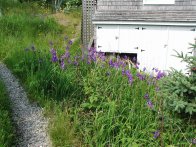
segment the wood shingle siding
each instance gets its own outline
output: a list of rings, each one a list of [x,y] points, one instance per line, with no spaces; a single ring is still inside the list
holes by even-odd
[[[108,12],[96,12],[94,17],[93,18],[94,21],[151,21],[171,22],[196,22],[196,11],[156,11],[156,14],[155,11],[131,11],[127,12],[119,11],[110,11]]]
[[[102,21],[109,20],[114,20],[119,21],[117,20],[123,21],[121,20],[142,21],[192,21],[196,21],[196,0],[175,0],[175,4],[147,4],[143,4],[143,0],[98,0],[97,3],[97,7],[93,20],[97,21],[98,20]]]
[[[115,10],[119,11],[119,10],[123,11],[127,11],[127,10],[131,11],[136,10],[171,10],[196,10],[196,0],[175,0],[175,4],[167,5],[151,5],[153,4],[145,5],[143,4],[143,0],[97,0],[97,11],[110,11]]]

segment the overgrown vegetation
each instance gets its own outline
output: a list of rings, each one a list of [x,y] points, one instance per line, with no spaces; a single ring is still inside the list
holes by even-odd
[[[186,115],[190,117],[192,116],[196,116],[196,69],[196,56],[191,56],[185,55],[182,53],[177,53],[177,57],[181,59],[182,61],[187,63],[187,70],[188,70],[190,74],[189,76],[185,75],[179,71],[173,69],[173,71],[171,71],[169,76],[162,81],[162,90],[161,88],[162,93],[160,94],[164,95],[165,99],[165,103],[167,104],[168,109],[170,109],[181,114],[182,115]],[[192,45],[192,51],[193,53],[195,49],[196,51],[195,45]],[[196,119],[196,117],[194,118],[191,119]]]
[[[6,90],[3,83],[0,78],[0,146],[3,147],[9,147],[13,145],[14,145],[14,130],[13,125],[11,120],[11,116],[10,103],[8,96],[6,92]]]
[[[127,64],[129,61],[126,57],[122,58],[118,57],[109,58],[102,54],[96,53],[94,49],[90,49],[88,55],[83,54],[84,50],[79,50],[79,41],[73,42],[70,38],[74,36],[70,27],[65,28],[61,27],[53,20],[47,18],[43,19],[31,15],[27,17],[24,12],[15,16],[15,18],[11,18],[12,15],[10,11],[9,15],[4,15],[0,20],[0,25],[6,29],[0,31],[0,42],[2,45],[0,52],[0,59],[4,61],[23,82],[30,97],[39,102],[45,109],[45,115],[50,118],[50,132],[53,146],[191,146],[195,140],[195,126],[189,121],[180,118],[174,113],[170,113],[170,109],[165,106],[163,95],[156,95],[161,87],[158,86],[160,79],[164,77],[164,73],[155,69],[156,76],[148,75],[143,71],[138,71],[137,66],[133,66],[130,70]],[[67,32],[65,37],[63,31]],[[23,7],[25,4],[18,4]],[[70,20],[69,25],[73,25]]]

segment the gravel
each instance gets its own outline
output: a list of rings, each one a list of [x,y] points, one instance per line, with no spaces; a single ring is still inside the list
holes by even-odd
[[[0,63],[0,77],[3,81],[5,84],[8,93],[11,100],[12,112],[12,118],[16,127],[16,129],[17,147],[51,147],[51,142],[49,138],[49,136],[47,132],[48,121],[47,119],[43,117],[43,112],[42,108],[41,108],[34,103],[30,103],[28,100],[27,95],[23,88],[20,86],[19,81],[15,78],[7,67],[2,63]]]

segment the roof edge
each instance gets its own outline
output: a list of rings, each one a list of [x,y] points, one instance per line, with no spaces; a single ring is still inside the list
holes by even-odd
[[[163,26],[161,25],[168,26],[192,26],[196,27],[196,21],[194,22],[186,22],[188,21],[184,22],[155,22],[151,21],[153,22],[141,21],[95,21],[95,20],[91,22],[95,25],[105,24],[105,25],[109,24],[107,25],[113,25],[117,24],[118,25],[120,24],[125,25],[129,24],[134,25],[158,25]]]

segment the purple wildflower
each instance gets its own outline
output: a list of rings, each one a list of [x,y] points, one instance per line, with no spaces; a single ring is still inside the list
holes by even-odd
[[[157,139],[160,135],[160,134],[159,130],[156,131],[152,134],[154,134],[154,138]]]
[[[191,140],[192,145],[193,144],[196,144],[196,138],[195,138]]]
[[[145,77],[147,76],[140,74],[142,73],[137,73],[137,77],[141,80],[143,80],[141,81],[145,80]]]
[[[78,62],[76,61],[75,60],[73,64],[76,66],[78,66]]]
[[[150,109],[154,108],[153,107],[153,105],[152,101],[148,99],[147,104]]]
[[[71,48],[68,46],[66,46],[66,50],[69,50]]]
[[[118,69],[119,67],[119,63],[118,62],[114,62],[113,65],[114,68]]]
[[[136,63],[135,66],[136,69],[140,69],[139,68],[140,63]]]
[[[71,40],[68,42],[71,46],[73,43],[73,41]]]
[[[147,92],[144,96],[144,97],[147,101],[149,98],[149,94]]]
[[[57,62],[58,60],[57,53],[56,55],[56,51],[53,47],[51,50],[52,58],[52,62]]]
[[[128,79],[130,86],[133,82],[133,77],[129,70],[126,70],[125,73],[128,78]]]
[[[110,67],[114,67],[114,64],[111,58],[109,62]]]
[[[144,67],[143,70],[144,73],[146,71],[146,67]]]
[[[126,60],[129,58],[125,55],[124,58]]]
[[[122,74],[124,77],[125,73],[125,70],[123,68],[122,70]]]
[[[158,80],[165,76],[165,73],[160,71],[158,71],[158,73],[156,77],[157,81]]]
[[[62,70],[63,69],[65,68],[65,64],[63,58],[61,61],[61,66],[60,64]]]
[[[132,60],[134,62],[138,61],[137,60],[136,57],[133,57]]]

